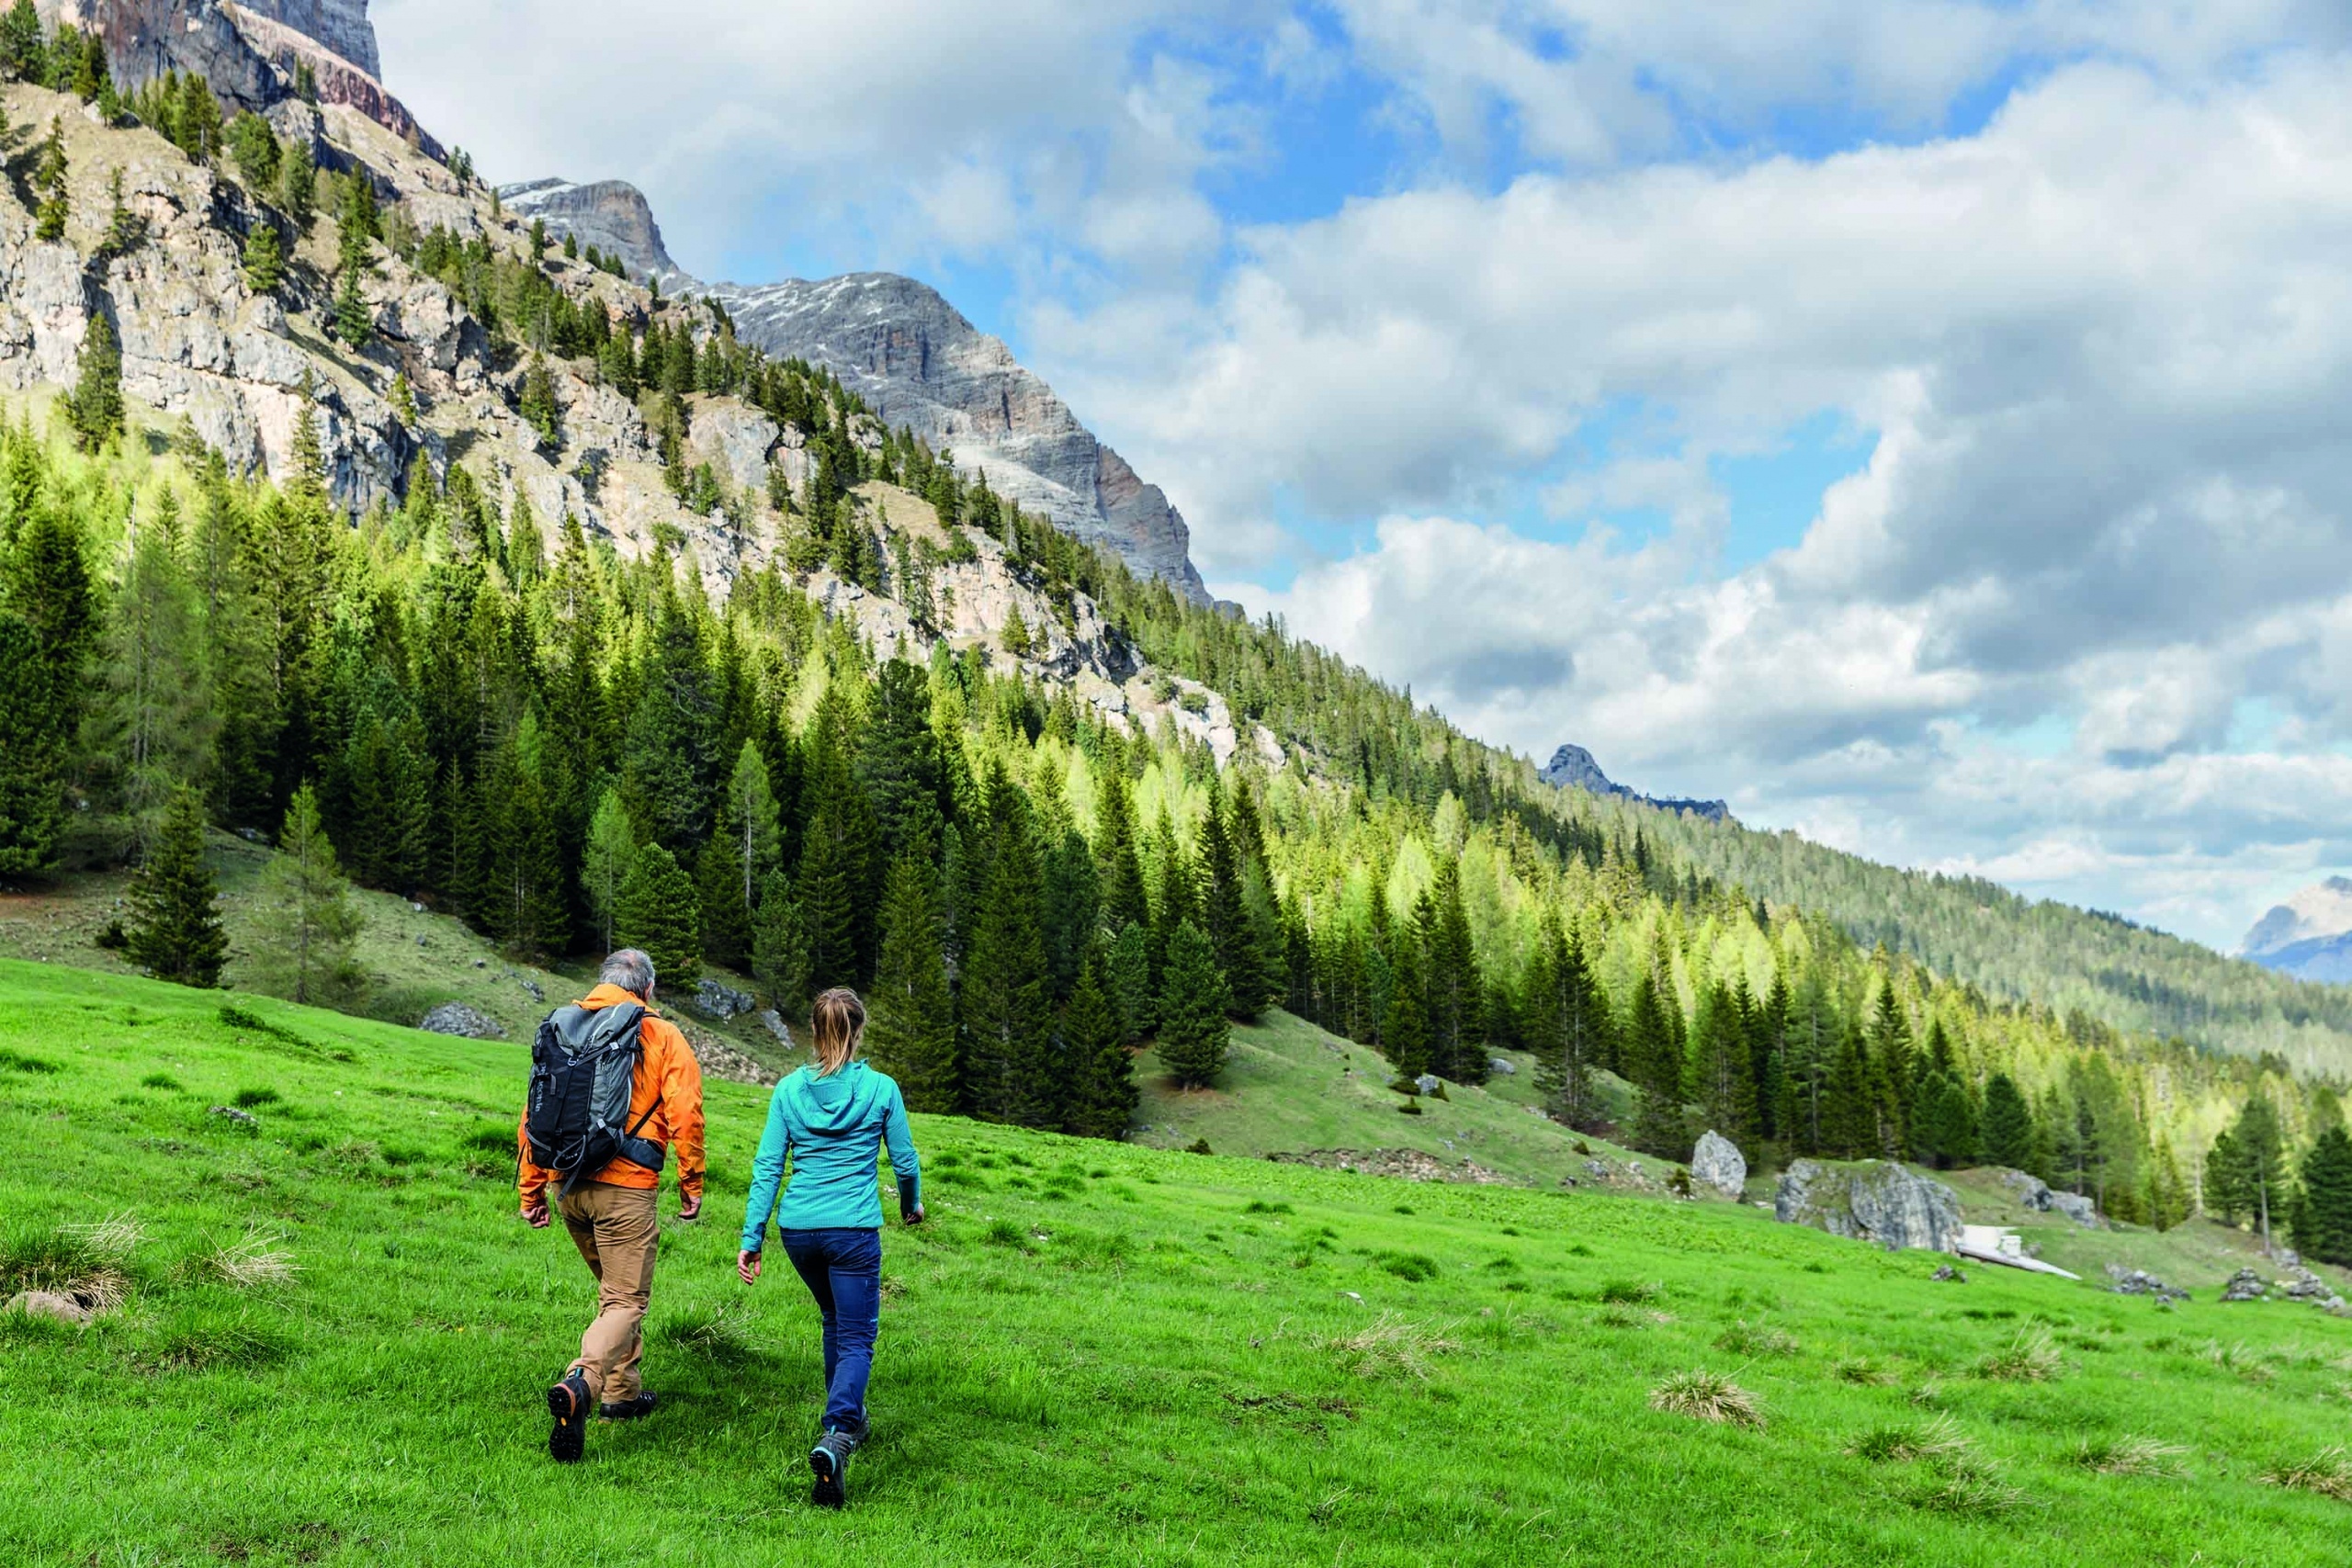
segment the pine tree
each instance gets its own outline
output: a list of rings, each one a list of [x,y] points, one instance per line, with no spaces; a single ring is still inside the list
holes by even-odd
[[[1134,820],[1132,796],[1125,775],[1117,766],[1100,769],[1097,795],[1097,852],[1100,861],[1102,913],[1106,927],[1115,937],[1124,935],[1131,927],[1147,927],[1151,918]],[[1148,937],[1145,938],[1145,953],[1148,955]]]
[[[195,779],[209,761],[216,725],[201,644],[200,606],[182,559],[180,520],[175,491],[164,487],[149,516],[131,518],[132,536],[105,619],[96,702],[83,726],[85,784],[104,806],[124,814],[141,843],[148,840],[174,786]]]
[[[1634,1147],[1662,1157],[1681,1157],[1688,1152],[1689,1131],[1681,1097],[1680,1053],[1668,1010],[1671,1007],[1655,973],[1645,973],[1638,981],[1627,1019],[1625,1047],[1626,1068],[1638,1095],[1632,1141]]]
[[[334,324],[337,337],[353,350],[364,350],[372,343],[375,330],[374,316],[360,290],[363,267],[347,265],[343,271],[334,303]]]
[[[32,177],[32,188],[41,196],[36,209],[36,238],[44,243],[58,243],[63,239],[70,212],[68,187],[68,165],[59,120],[54,117]]]
[[[1755,1155],[1758,1149],[1755,1135],[1756,1097],[1747,1032],[1749,1004],[1744,979],[1736,990],[1717,981],[1709,988],[1694,1035],[1695,1099],[1702,1120],[1713,1130]]]
[[[2007,1073],[1995,1073],[1986,1083],[1982,1126],[1982,1154],[1987,1165],[2029,1171],[2034,1164],[2034,1130],[2029,1107],[2014,1080]]]
[[[17,82],[44,82],[48,74],[47,46],[42,24],[31,0],[17,0],[0,20],[0,76]]]
[[[1230,1043],[1229,1001],[1209,938],[1189,919],[1181,922],[1170,936],[1160,1001],[1159,1059],[1173,1079],[1183,1088],[1212,1087],[1223,1070]]]
[[[715,966],[740,971],[749,966],[754,940],[752,910],[745,901],[736,847],[728,838],[715,836],[705,843],[698,858],[696,878],[703,956]]]
[[[616,931],[621,892],[638,853],[633,828],[617,789],[608,788],[602,794],[588,829],[582,872],[582,888],[598,929],[599,945],[605,953],[616,949]]]
[[[287,215],[298,234],[308,232],[313,217],[317,185],[316,167],[309,141],[297,139],[281,163],[279,178],[281,201]]]
[[[251,964],[260,987],[306,1005],[349,1007],[364,989],[366,976],[357,960],[357,942],[364,926],[321,819],[314,791],[307,784],[297,792],[288,810],[275,856],[263,874]]]
[[[2323,1131],[2301,1166],[2301,1188],[2294,1232],[2295,1245],[2307,1258],[2339,1266],[2352,1267],[2352,1138],[2340,1122]]]
[[[990,818],[985,882],[964,953],[959,999],[965,1095],[969,1111],[982,1120],[1057,1127],[1063,1088],[1049,1077],[1054,1027],[1043,925],[1041,873],[1024,804],[1001,772],[989,784]]]
[[[2242,1215],[2254,1221],[2267,1254],[2273,1251],[2273,1217],[2284,1211],[2288,1171],[2283,1133],[2276,1108],[2267,1095],[2258,1090],[2250,1096],[2235,1122],[2217,1139],[2207,1161],[2204,1188],[2205,1205],[2233,1223]]]
[[[285,276],[285,255],[283,244],[273,222],[264,219],[254,223],[243,249],[243,265],[246,287],[254,295],[274,294],[282,285]]]
[[[775,1008],[789,1021],[806,1022],[811,999],[809,944],[790,879],[779,870],[766,878],[754,922],[752,974]]]
[[[760,888],[781,861],[782,837],[778,807],[768,768],[756,745],[747,739],[739,751],[729,779],[721,817],[722,835],[740,886],[739,897],[748,910],[754,905]]]
[[[42,659],[43,645],[36,629],[19,615],[0,609],[0,880],[43,874],[53,867],[63,817],[65,748],[62,727],[56,723],[51,682]]]
[[[1073,1135],[1115,1140],[1124,1136],[1141,1100],[1117,1016],[1102,986],[1099,964],[1091,960],[1084,967],[1063,1014],[1062,1030],[1065,1055],[1074,1081],[1063,1129]]]
[[[865,884],[865,869],[854,851],[845,789],[828,790],[808,830],[797,877],[796,900],[806,930],[812,987],[819,991],[835,986],[856,986],[860,981],[857,900]]]
[[[217,906],[217,886],[205,859],[202,798],[193,788],[182,785],[166,807],[153,844],[132,882],[129,897],[134,915],[127,929],[127,955],[156,977],[199,988],[216,987],[229,953],[228,942]]]
[[[1017,659],[1025,659],[1033,650],[1035,645],[1033,636],[1017,604],[1011,608],[1006,624],[1001,635],[1003,648]]]
[[[1430,1053],[1433,1072],[1453,1082],[1482,1084],[1487,1076],[1482,1009],[1485,987],[1463,901],[1458,863],[1448,856],[1441,865],[1431,897],[1425,948],[1428,957],[1426,985],[1431,1041]]]
[[[93,311],[78,357],[78,378],[68,402],[68,417],[78,445],[85,451],[98,449],[119,437],[124,428],[120,344],[111,320],[102,311]]]
[[[666,847],[653,843],[639,850],[620,890],[616,922],[616,938],[621,946],[643,950],[654,961],[659,983],[677,992],[689,988],[701,974],[699,917],[693,882]]]
[[[1834,1054],[1828,1066],[1822,1098],[1821,1152],[1838,1158],[1874,1157],[1881,1155],[1879,1106],[1873,1094],[1870,1059],[1860,1029],[1850,1019],[1838,1027]]]
[[[1157,997],[1151,974],[1151,945],[1147,923],[1131,923],[1122,928],[1111,946],[1104,976],[1106,990],[1113,1001],[1127,1043],[1139,1043],[1155,1032],[1158,1026]]]
[[[955,1001],[944,960],[937,861],[925,843],[917,840],[893,864],[883,896],[883,934],[876,977],[869,997],[868,1056],[899,1082],[910,1110],[939,1113],[954,1112],[959,1100],[956,1050]]]
[[[1599,1118],[1600,1109],[1592,1076],[1609,1058],[1608,1042],[1611,1030],[1606,996],[1592,976],[1579,943],[1554,921],[1548,922],[1528,980],[1530,1046],[1537,1053],[1536,1080],[1547,1112],[1571,1126],[1589,1130]]]
[[[2148,1168],[2145,1204],[2148,1224],[2159,1232],[2172,1230],[2191,1216],[2194,1205],[2169,1142],[2159,1138]]]

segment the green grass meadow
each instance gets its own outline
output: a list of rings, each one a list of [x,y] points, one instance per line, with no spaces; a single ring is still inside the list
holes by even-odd
[[[109,975],[0,961],[0,1212],[8,1289],[114,1268],[124,1304],[86,1329],[0,1318],[0,1542],[22,1563],[1171,1564],[2342,1564],[2352,1552],[2352,1474],[2324,1458],[2352,1438],[2352,1325],[2286,1303],[2219,1304],[2210,1279],[2177,1311],[2065,1281],[1972,1267],[1966,1285],[1932,1282],[1935,1256],[1893,1255],[1773,1223],[1756,1209],[1544,1189],[1428,1185],[917,1118],[933,1224],[886,1235],[884,1341],[847,1511],[812,1509],[804,1459],[820,1404],[814,1309],[786,1269],[747,1291],[729,1267],[763,1091],[712,1081],[710,1217],[666,1228],[645,1367],[665,1406],[648,1422],[592,1428],[586,1463],[560,1471],[545,1459],[543,1389],[572,1355],[594,1288],[561,1232],[532,1233],[516,1219],[509,1148],[525,1051]],[[1726,1421],[1652,1408],[1653,1390],[1695,1371],[1729,1380],[1754,1405],[1697,1379],[1690,1397]],[[2267,1483],[2300,1465],[2320,1491]],[[209,1113],[243,1100],[254,1125]]]

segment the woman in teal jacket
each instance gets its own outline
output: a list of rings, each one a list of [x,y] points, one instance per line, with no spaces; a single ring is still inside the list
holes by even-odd
[[[866,1021],[864,1007],[853,991],[836,988],[819,998],[813,1009],[814,1066],[800,1067],[776,1087],[754,1165],[739,1257],[739,1273],[748,1285],[759,1279],[767,1223],[774,1210],[786,1251],[820,1309],[828,1397],[821,1437],[810,1453],[816,1504],[841,1506],[849,1458],[867,1434],[865,1401],[878,1330],[881,1208],[877,1187],[877,1153],[887,1142],[904,1224],[922,1223],[919,1167],[902,1097],[892,1078],[854,1058]]]

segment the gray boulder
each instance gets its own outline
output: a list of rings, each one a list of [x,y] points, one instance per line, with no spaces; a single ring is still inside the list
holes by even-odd
[[[78,1326],[88,1323],[95,1314],[92,1309],[74,1297],[54,1292],[30,1291],[17,1293],[0,1311],[51,1318],[57,1321]]]
[[[1962,1240],[1962,1225],[1958,1197],[1950,1186],[1917,1175],[1891,1160],[1843,1165],[1802,1158],[1781,1177],[1774,1201],[1775,1218],[1781,1223],[1805,1224],[1835,1235],[1873,1241],[1889,1251],[1910,1248],[1949,1251]]]
[[[497,1021],[464,1004],[452,1001],[434,1007],[417,1025],[424,1032],[472,1039],[503,1039],[507,1032],[505,1027]]]
[[[2052,1189],[2041,1179],[2022,1171],[2008,1170],[2001,1178],[2023,1207],[2036,1212],[2062,1213],[2086,1228],[2099,1228],[2101,1223],[2094,1201],[2086,1197]]]
[[[2237,1270],[2225,1284],[2221,1299],[2226,1303],[2239,1303],[2263,1300],[2267,1298],[2267,1286],[2259,1274],[2251,1267],[2243,1267]]]
[[[1748,1170],[1744,1157],[1736,1145],[1711,1129],[1698,1140],[1688,1166],[1692,1181],[1713,1189],[1723,1196],[1736,1200],[1743,1195]]]
[[[694,1000],[695,1009],[707,1016],[723,1021],[755,1010],[757,1003],[752,996],[708,978],[702,978],[697,985]]]
[[[1517,1076],[1518,1068],[1516,1063],[1509,1058],[1498,1056],[1490,1057],[1489,1069],[1494,1076],[1508,1077]]]

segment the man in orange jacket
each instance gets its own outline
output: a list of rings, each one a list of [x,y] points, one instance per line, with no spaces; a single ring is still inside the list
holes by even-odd
[[[640,1384],[641,1324],[648,1307],[658,1247],[659,1157],[640,1148],[654,1167],[619,1156],[573,1185],[558,1204],[567,1230],[600,1285],[597,1314],[582,1336],[579,1356],[548,1393],[551,1458],[567,1462],[581,1459],[590,1404],[606,1420],[632,1419],[651,1412],[657,1397]],[[623,949],[605,960],[597,987],[578,1006],[589,1012],[632,1002],[646,1009],[639,1029],[641,1054],[633,1072],[629,1116],[635,1136],[675,1151],[682,1221],[696,1220],[702,1204],[705,1164],[701,1077],[697,1060],[681,1031],[651,1011],[657,975],[644,953]],[[518,1134],[522,1215],[535,1229],[551,1224],[548,1189],[563,1178],[534,1162],[526,1113]]]

